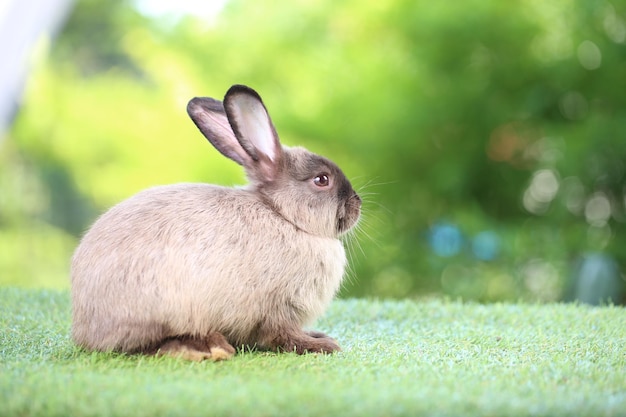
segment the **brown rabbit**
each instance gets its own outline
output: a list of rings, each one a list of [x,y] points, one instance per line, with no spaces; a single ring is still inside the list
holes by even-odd
[[[178,184],[147,189],[113,207],[100,217],[82,239],[72,258],[71,285],[73,312],[72,337],[78,345],[91,350],[170,355],[192,360],[230,358],[235,352],[234,346],[248,345],[280,351],[311,352],[332,352],[340,349],[337,343],[325,334],[301,329],[323,313],[339,288],[346,264],[345,252],[339,237],[355,225],[360,217],[361,200],[336,164],[305,149],[282,147],[260,95],[246,86],[236,85],[228,90],[223,102],[208,98],[193,98],[186,108],[194,123],[219,152],[245,168],[250,185],[235,189],[206,184]]]

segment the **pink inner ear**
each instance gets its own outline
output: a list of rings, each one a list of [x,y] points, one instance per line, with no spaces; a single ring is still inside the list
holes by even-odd
[[[237,105],[235,109],[237,125],[241,134],[245,140],[249,141],[256,150],[261,153],[266,155],[273,163],[276,158],[276,150],[277,142],[269,116],[266,110],[260,101],[253,97],[245,95],[239,95],[235,97]]]

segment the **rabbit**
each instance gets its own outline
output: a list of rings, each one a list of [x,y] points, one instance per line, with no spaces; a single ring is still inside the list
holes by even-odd
[[[77,345],[87,350],[123,352],[133,354],[167,355],[195,361],[228,359],[236,353],[235,347],[249,346],[281,352],[312,353],[332,353],[341,349],[335,340],[321,332],[302,330],[325,311],[339,289],[347,262],[345,251],[340,238],[358,223],[362,200],[336,164],[301,147],[282,146],[262,99],[256,91],[244,85],[232,85],[221,102],[208,97],[195,97],[188,103],[187,112],[199,130],[219,152],[245,168],[248,184],[237,189],[199,183],[185,183],[148,188],[112,207],[97,219],[78,244],[71,261],[72,337]]]

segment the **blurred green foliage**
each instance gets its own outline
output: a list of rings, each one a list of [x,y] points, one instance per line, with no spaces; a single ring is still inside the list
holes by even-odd
[[[622,271],[626,261],[626,94],[626,4],[621,0],[534,0],[441,2],[394,0],[372,2],[231,0],[212,24],[190,16],[180,19],[146,18],[127,0],[79,0],[65,29],[36,68],[14,127],[0,145],[0,283],[66,287],[69,256],[81,233],[100,211],[141,189],[156,184],[189,181],[242,184],[242,169],[210,148],[184,113],[187,100],[196,95],[220,97],[232,83],[248,84],[262,94],[284,143],[301,145],[336,160],[366,199],[361,232],[348,243],[353,264],[343,295],[396,297],[439,293],[484,301],[514,299],[557,300],[565,294],[572,263],[584,253],[601,252],[614,258]]]

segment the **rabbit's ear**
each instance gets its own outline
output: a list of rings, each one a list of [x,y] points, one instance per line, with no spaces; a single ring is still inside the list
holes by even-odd
[[[270,181],[275,178],[282,155],[282,149],[275,129],[266,108],[257,92],[250,88],[242,85],[234,85],[227,92],[224,101],[225,110],[231,126],[241,146],[255,162],[249,166],[244,162],[244,166],[262,179]]]
[[[196,97],[189,101],[187,108],[187,112],[195,124],[212,145],[225,156],[231,159],[241,165],[248,166],[253,163],[252,157],[242,147],[235,135],[230,125],[223,106],[222,102],[208,97]]]

